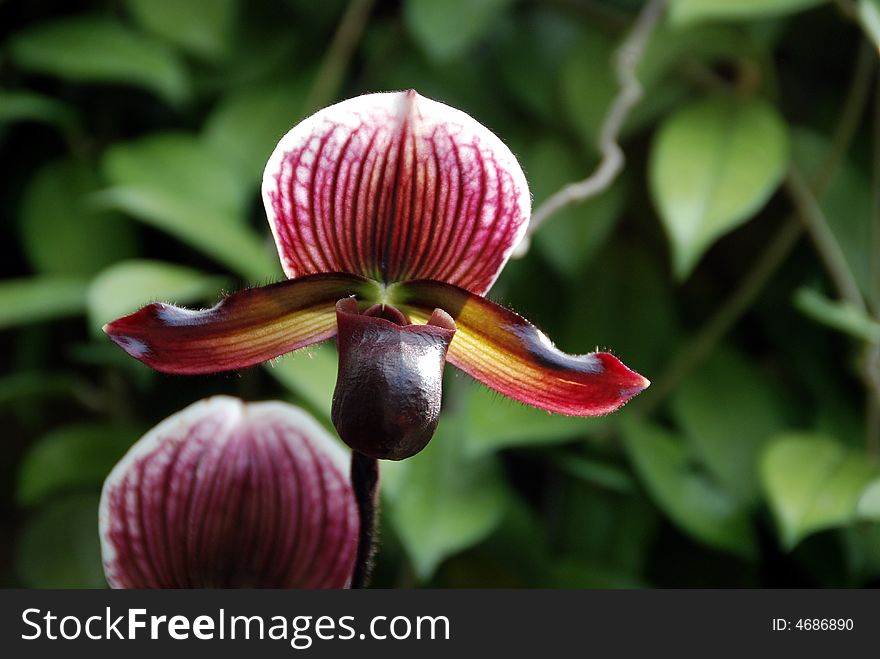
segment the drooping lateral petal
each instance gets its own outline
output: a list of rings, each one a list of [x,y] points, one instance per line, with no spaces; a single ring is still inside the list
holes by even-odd
[[[132,314],[109,323],[103,329],[112,340],[130,355],[159,371],[177,374],[211,373],[248,367],[300,348],[332,337],[336,331],[335,302],[341,298],[366,292],[376,284],[356,275],[338,274],[322,274],[232,293],[215,306],[205,310],[190,310],[155,302]]]
[[[113,588],[201,588],[205,587],[336,588],[348,586],[353,569],[358,535],[357,508],[348,478],[346,453],[314,419],[300,409],[280,402],[248,404],[230,397],[216,397],[196,403],[166,420],[137,441],[105,481],[98,514],[105,575]]]
[[[530,211],[530,197],[524,174],[512,153],[491,131],[463,112],[409,91],[369,94],[345,101],[320,111],[296,126],[279,142],[264,171],[263,199],[285,272],[290,278],[318,272],[351,272],[386,282],[423,278],[449,282],[478,294],[487,291],[525,231]]]
[[[392,289],[394,302],[414,319],[424,323],[434,308],[444,309],[455,320],[457,330],[448,351],[447,361],[498,392],[527,404],[553,412],[575,416],[595,416],[609,413],[617,409],[649,385],[649,381],[627,367],[611,354],[596,352],[583,355],[569,355],[557,349],[548,337],[522,317],[486,299],[450,285],[431,281],[416,281],[399,284]]]

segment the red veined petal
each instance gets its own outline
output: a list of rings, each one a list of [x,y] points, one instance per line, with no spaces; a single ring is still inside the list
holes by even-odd
[[[512,153],[491,131],[463,112],[408,91],[364,95],[325,108],[293,128],[279,143],[266,166],[263,182],[263,199],[284,269],[289,278],[317,272],[351,272],[385,282],[427,278],[452,283],[480,295],[489,289],[525,230],[530,212],[530,197],[524,174]]]
[[[403,282],[393,289],[393,302],[416,321],[425,322],[434,308],[442,309],[451,315],[458,327],[448,351],[447,361],[498,392],[527,404],[553,412],[575,416],[594,416],[607,414],[617,409],[649,385],[649,381],[627,367],[611,354],[597,352],[581,355],[569,355],[557,349],[548,337],[522,317],[484,298],[450,285],[432,281]]]
[[[102,492],[99,521],[105,576],[113,588],[196,588],[211,587],[338,588],[347,586],[351,578],[358,538],[358,513],[347,474],[347,458],[344,450],[319,424],[301,409],[279,402],[247,404],[230,397],[215,397],[195,404],[165,420],[136,443],[108,477]]]
[[[103,329],[112,340],[130,355],[159,371],[176,374],[212,373],[248,367],[334,336],[336,332],[335,303],[341,298],[367,292],[374,283],[355,275],[343,274],[322,274],[241,291],[231,294],[209,310],[190,310],[160,303],[153,303],[132,314],[109,323]]]

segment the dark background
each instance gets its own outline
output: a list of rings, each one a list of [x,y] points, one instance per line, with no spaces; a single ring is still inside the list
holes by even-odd
[[[403,464],[384,465],[382,540],[376,586],[500,587],[867,586],[880,578],[878,361],[880,289],[877,49],[878,2],[770,0],[761,3],[672,0],[639,68],[646,92],[623,128],[626,169],[608,192],[559,213],[538,232],[526,257],[510,262],[490,295],[533,320],[567,352],[609,349],[655,384],[625,409],[603,420],[554,417],[501,398],[448,368],[443,421],[428,450]],[[100,334],[101,324],[152,300],[211,305],[223,291],[282,278],[257,192],[262,168],[278,137],[310,111],[362,92],[409,88],[468,112],[504,139],[523,163],[537,206],[562,184],[585,177],[597,163],[596,134],[616,89],[611,59],[643,4],[634,0],[344,2],[340,0],[0,2],[0,270],[0,442],[0,586],[103,587],[95,510],[102,480],[129,445],[164,417],[207,395],[226,393],[250,400],[283,399],[302,405],[327,424],[336,365],[332,345],[237,374],[176,378],[155,374],[127,357]],[[670,241],[691,217],[708,237],[700,244]]]

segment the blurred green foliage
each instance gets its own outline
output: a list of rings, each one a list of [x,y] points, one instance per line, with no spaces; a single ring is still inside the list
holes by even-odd
[[[860,586],[880,583],[880,247],[877,79],[880,5],[876,0],[671,0],[636,69],[645,93],[622,127],[625,172],[601,195],[559,211],[534,237],[528,255],[509,264],[491,295],[537,322],[568,352],[611,349],[655,384],[625,409],[602,420],[558,417],[513,403],[448,369],[443,420],[426,451],[405,463],[383,465],[385,514],[376,585],[608,587],[663,586]],[[0,586],[103,586],[97,537],[97,494],[110,467],[146,428],[201,397],[224,392],[251,400],[277,398],[303,405],[327,425],[336,365],[332,344],[308,350],[240,374],[178,379],[153,373],[110,345],[98,330],[103,323],[153,300],[209,305],[225,291],[282,277],[257,194],[262,168],[278,137],[314,108],[360,93],[407,87],[467,111],[510,143],[526,170],[537,206],[568,182],[586,177],[599,160],[598,135],[618,89],[613,57],[644,3],[636,0],[404,0],[399,1],[79,0],[0,4],[0,124],[2,240],[0,413],[4,429],[0,481]],[[799,171],[812,188],[791,185]],[[349,27],[333,41],[341,20]]]

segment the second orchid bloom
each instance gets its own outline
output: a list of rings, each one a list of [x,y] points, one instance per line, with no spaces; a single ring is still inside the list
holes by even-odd
[[[209,310],[196,311],[155,303],[107,325],[104,330],[124,351],[157,370],[177,374],[208,373],[245,368],[337,335],[340,359],[332,420],[343,440],[358,451],[373,458],[402,459],[421,451],[433,433],[440,411],[442,370],[446,361],[500,393],[535,407],[566,415],[591,416],[611,413],[650,384],[609,353],[565,354],[527,320],[483,297],[524,235],[530,214],[530,197],[525,177],[513,154],[493,133],[463,112],[408,91],[363,95],[321,110],[295,127],[279,142],[266,167],[261,191],[287,281],[234,293]]]

